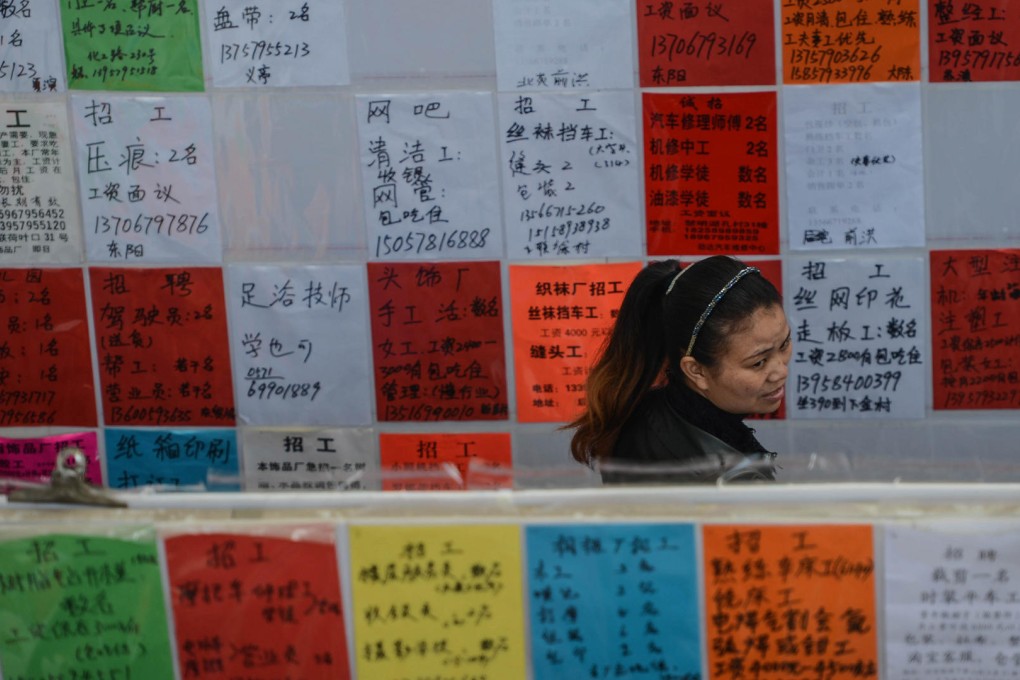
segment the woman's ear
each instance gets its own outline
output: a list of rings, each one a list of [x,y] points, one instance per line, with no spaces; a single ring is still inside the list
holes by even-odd
[[[703,392],[707,391],[709,384],[706,367],[699,362],[692,356],[685,356],[680,361],[680,368],[681,372],[699,391]]]

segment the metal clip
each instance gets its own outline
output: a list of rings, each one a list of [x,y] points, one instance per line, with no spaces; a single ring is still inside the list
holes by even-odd
[[[58,452],[49,486],[19,488],[11,491],[8,496],[9,502],[52,503],[60,503],[114,507],[127,507],[127,504],[108,495],[102,490],[87,483],[84,475],[87,463],[87,457],[81,449],[74,447],[67,447]]]

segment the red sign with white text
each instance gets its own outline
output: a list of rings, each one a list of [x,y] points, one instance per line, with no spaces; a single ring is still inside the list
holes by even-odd
[[[643,103],[647,244],[648,255],[759,255],[778,254],[779,214],[776,115],[776,96],[773,91],[725,94],[667,94],[643,93]]]

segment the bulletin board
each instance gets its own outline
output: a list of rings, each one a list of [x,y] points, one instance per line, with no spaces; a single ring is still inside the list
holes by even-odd
[[[782,417],[753,422],[759,441],[779,453],[780,481],[1010,481],[1020,476],[1011,458],[1019,399],[1016,354],[1020,268],[1015,115],[1020,14],[1004,0],[959,3],[838,0],[821,7],[767,0],[697,4],[616,0],[353,0],[263,5],[227,2],[61,4],[51,0],[19,0],[4,6],[0,38],[0,308],[6,333],[0,341],[0,477],[25,483],[43,480],[58,448],[73,442],[89,455],[91,480],[115,490],[282,492],[484,489],[598,486],[599,476],[569,458],[567,422],[583,407],[583,383],[633,275],[649,260],[731,254],[759,266],[782,291],[795,345]]]
[[[0,503],[0,515],[8,528],[0,541],[0,621],[5,632],[0,647],[3,677],[12,679],[75,671],[83,675],[177,678],[243,675],[249,678],[383,678],[484,677],[532,679],[576,677],[703,678],[926,678],[936,675],[1000,677],[1015,673],[1017,546],[1014,485],[881,484],[788,487],[540,490],[496,494],[486,491],[319,493],[118,494],[129,499],[127,510]]]

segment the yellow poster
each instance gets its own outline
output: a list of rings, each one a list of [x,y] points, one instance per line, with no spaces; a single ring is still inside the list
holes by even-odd
[[[383,680],[429,680],[438,677],[526,678],[520,537],[518,525],[387,525],[350,527],[350,542],[355,652],[359,677]]]

